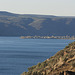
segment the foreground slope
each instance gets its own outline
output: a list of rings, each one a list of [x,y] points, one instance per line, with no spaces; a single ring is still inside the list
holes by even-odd
[[[72,43],[67,46],[62,50],[56,53],[55,55],[41,63],[37,63],[39,64],[33,66],[29,68],[28,67],[28,72],[25,72],[21,75],[75,75],[75,42]]]
[[[34,35],[39,36],[49,36],[53,35],[58,36],[63,36],[67,35],[71,36],[75,35],[75,17],[62,17],[50,15],[39,15],[25,14],[15,14],[3,11],[0,11],[0,36],[36,36]]]

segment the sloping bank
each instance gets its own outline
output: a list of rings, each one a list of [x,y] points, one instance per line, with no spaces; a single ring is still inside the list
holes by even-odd
[[[75,75],[75,42],[72,43],[67,46],[62,50],[56,53],[55,55],[41,63],[37,63],[39,64],[33,66],[29,68],[28,67],[28,72],[24,72],[20,75]]]

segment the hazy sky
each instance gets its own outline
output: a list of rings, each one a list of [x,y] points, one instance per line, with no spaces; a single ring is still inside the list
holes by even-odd
[[[75,16],[75,0],[0,0],[0,11],[6,11],[15,13],[26,14],[39,14],[50,15],[65,16]]]

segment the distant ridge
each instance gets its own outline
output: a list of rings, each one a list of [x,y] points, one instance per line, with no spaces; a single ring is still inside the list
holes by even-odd
[[[20,16],[18,15],[25,16],[38,17],[47,18],[51,17],[55,17],[57,16],[49,15],[44,15],[32,14],[17,14],[5,11],[0,11],[0,15],[11,16],[18,16],[16,15]]]
[[[35,17],[44,17],[45,18],[56,17],[69,18],[75,18],[75,16],[59,16],[51,15],[47,15],[35,14],[18,14],[5,11],[0,11],[0,15],[5,15],[9,16],[20,15],[30,16]]]
[[[12,13],[5,11],[0,11],[0,36],[36,36],[34,35],[39,36],[53,36],[51,35],[58,36],[63,36],[67,35],[71,36],[75,36],[75,17],[69,16],[68,17],[64,16],[59,16],[47,15],[43,15],[29,14],[18,14]]]
[[[4,15],[5,16],[17,16],[18,14],[11,13],[6,11],[0,11],[0,16]]]

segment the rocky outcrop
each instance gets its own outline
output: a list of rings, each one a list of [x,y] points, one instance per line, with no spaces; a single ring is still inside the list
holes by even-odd
[[[75,75],[75,42],[72,43],[67,46],[62,50],[61,50],[55,54],[55,55],[41,63],[39,63],[36,65],[29,68],[28,67],[28,72],[25,72],[21,75]]]

